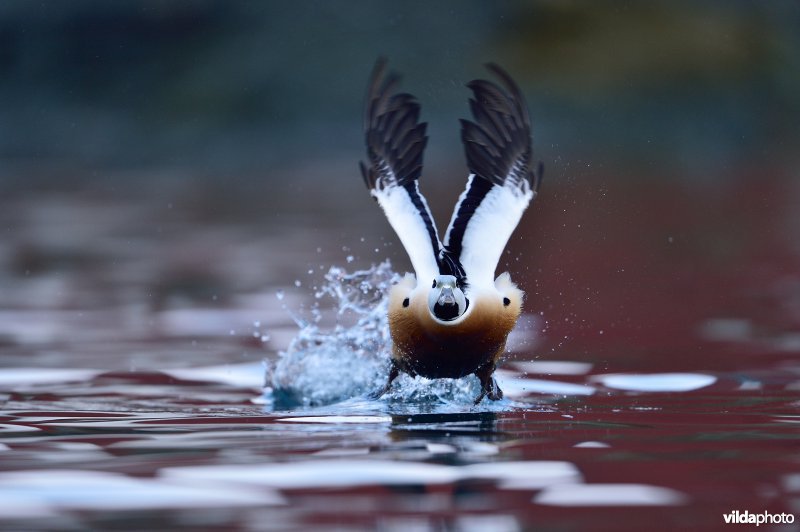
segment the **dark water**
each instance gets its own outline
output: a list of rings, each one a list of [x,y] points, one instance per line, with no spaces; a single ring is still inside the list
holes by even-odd
[[[604,187],[555,184],[527,216],[504,261],[528,294],[525,312],[498,377],[507,399],[473,406],[474,381],[401,381],[393,393],[377,402],[363,395],[383,379],[386,343],[379,298],[392,273],[389,265],[370,269],[388,257],[401,272],[406,260],[369,199],[345,219],[319,210],[313,196],[303,216],[272,204],[265,214],[245,193],[225,211],[220,195],[198,196],[179,186],[165,194],[82,191],[15,194],[0,215],[7,230],[0,247],[4,267],[0,284],[0,527],[11,529],[131,529],[193,527],[202,529],[567,530],[725,529],[723,514],[734,511],[800,514],[799,419],[800,415],[800,283],[796,205],[800,195],[792,179],[763,182],[756,200],[744,176],[726,186]]]
[[[0,529],[19,530],[282,530],[730,530],[723,515],[740,512],[800,514],[800,98],[800,5],[795,1],[517,2],[306,2],[20,1],[0,1]],[[356,163],[363,156],[362,97],[370,70],[380,53],[404,76],[402,88],[419,97],[430,136],[422,186],[437,221],[447,220],[465,177],[457,120],[469,114],[467,81],[487,74],[481,64],[496,61],[514,76],[527,97],[533,123],[534,153],[547,166],[541,195],[524,217],[500,263],[528,295],[498,378],[507,398],[472,406],[476,382],[399,379],[391,394],[376,402],[364,398],[384,381],[388,345],[381,299],[393,276],[410,267],[399,242],[361,184]],[[758,530],[796,530],[800,523],[771,523]]]

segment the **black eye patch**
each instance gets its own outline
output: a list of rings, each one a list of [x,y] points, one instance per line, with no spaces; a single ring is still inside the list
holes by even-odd
[[[408,307],[410,302],[409,299],[410,298],[405,298],[402,303],[403,308],[404,307]]]
[[[434,279],[432,284],[432,288],[436,288],[436,280]]]
[[[510,299],[506,297],[504,297],[503,300],[503,305],[506,306],[510,305]]]

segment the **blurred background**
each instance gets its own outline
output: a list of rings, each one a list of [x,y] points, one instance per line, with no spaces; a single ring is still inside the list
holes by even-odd
[[[123,367],[236,360],[283,348],[295,329],[286,312],[313,304],[314,284],[331,264],[365,267],[388,257],[400,272],[410,266],[397,240],[366,192],[356,166],[364,154],[361,126],[362,100],[369,72],[379,54],[404,76],[403,88],[419,97],[430,136],[422,187],[442,228],[467,176],[456,120],[468,114],[466,81],[487,75],[483,63],[495,61],[510,71],[527,96],[534,126],[534,151],[546,168],[543,190],[513,238],[502,264],[527,291],[528,326],[538,333],[523,356],[600,360],[609,370],[682,368],[713,369],[785,359],[800,352],[800,143],[800,6],[794,1],[531,2],[514,0],[433,2],[311,1],[301,3],[240,1],[10,1],[0,3],[0,365],[64,364]]]

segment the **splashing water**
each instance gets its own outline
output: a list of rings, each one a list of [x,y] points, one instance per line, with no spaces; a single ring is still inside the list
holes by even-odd
[[[323,330],[319,325],[322,314],[318,308],[313,308],[311,321],[294,316],[300,328],[299,332],[274,364],[268,364],[266,398],[276,408],[310,407],[325,405],[353,398],[377,390],[385,383],[390,365],[391,342],[387,314],[389,288],[400,279],[388,260],[367,269],[349,273],[343,268],[334,265],[324,276],[325,282],[314,295],[317,300],[327,297],[334,299],[336,314],[336,324],[331,330]],[[457,380],[445,379],[432,380],[401,375],[393,384],[392,390],[385,396],[386,400],[428,404],[437,403],[470,404],[479,391],[478,380],[472,376]]]
[[[398,278],[387,260],[368,269],[349,273],[342,268],[334,266],[324,275],[325,284],[314,294],[317,300],[327,296],[335,301],[337,322],[331,331],[320,330],[321,313],[316,307],[313,311],[313,320],[307,321],[294,317],[301,329],[285,351],[281,353],[274,367],[268,367],[267,382],[271,387],[275,406],[310,406],[328,404],[376,389],[388,371],[390,343],[387,315],[387,295],[390,287]],[[349,318],[356,321],[350,325],[342,324]]]

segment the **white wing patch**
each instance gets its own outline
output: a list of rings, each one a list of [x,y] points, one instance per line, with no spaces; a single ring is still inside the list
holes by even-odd
[[[436,257],[432,248],[430,234],[423,218],[406,190],[402,187],[394,186],[381,189],[371,189],[371,195],[375,197],[382,208],[390,224],[400,239],[411,261],[419,282],[428,283],[437,276],[439,272]]]
[[[477,288],[490,288],[494,286],[495,272],[503,251],[511,235],[518,224],[523,213],[536,194],[524,181],[521,188],[513,186],[494,186],[485,196],[470,219],[464,233],[460,258],[470,284]]]

